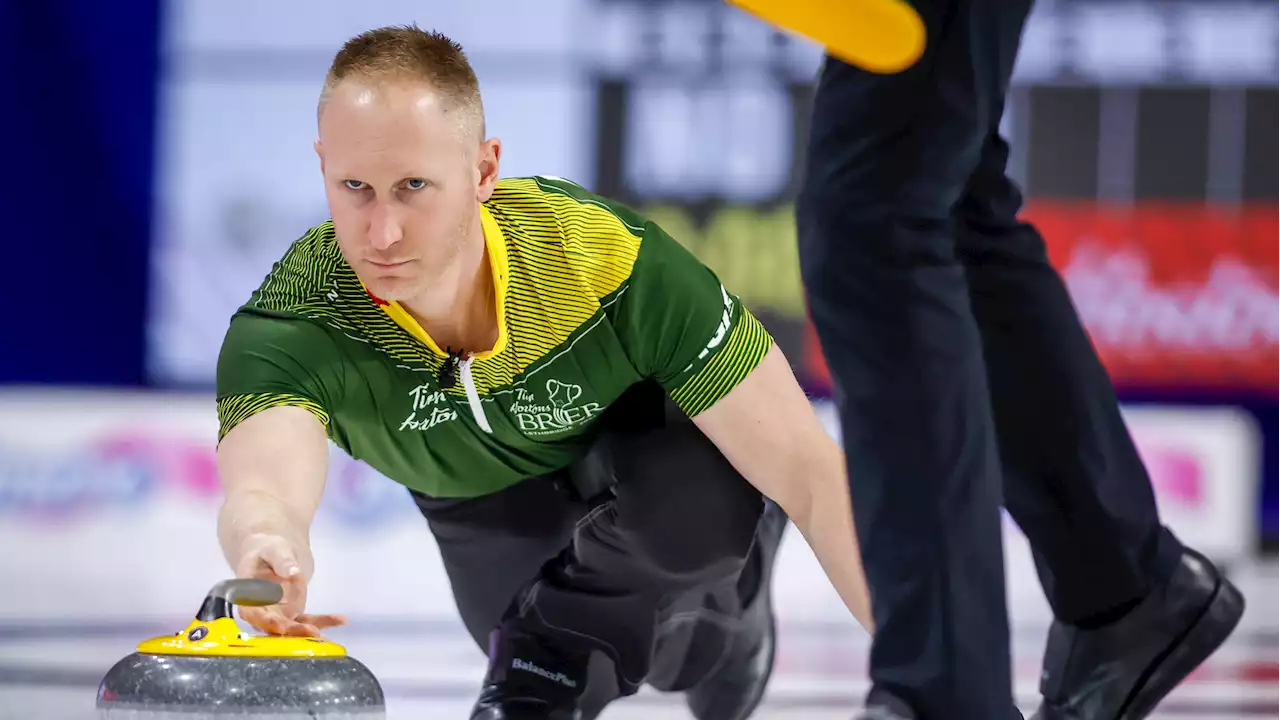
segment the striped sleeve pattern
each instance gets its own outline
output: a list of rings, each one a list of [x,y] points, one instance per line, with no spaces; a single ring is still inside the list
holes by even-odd
[[[300,407],[309,411],[327,427],[330,419],[328,413],[315,401],[296,395],[259,393],[227,396],[217,399],[217,409],[219,420],[219,442],[237,425],[246,419],[262,411],[273,407],[288,406]]]
[[[672,398],[688,417],[693,417],[715,404],[748,375],[759,363],[772,345],[772,338],[758,319],[743,307],[741,316],[730,333],[725,345],[695,374],[670,393]]]

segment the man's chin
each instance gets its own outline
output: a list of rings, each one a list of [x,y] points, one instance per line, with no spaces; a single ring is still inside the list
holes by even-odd
[[[370,293],[379,299],[389,301],[401,301],[409,298],[416,294],[413,289],[417,286],[410,278],[369,277],[361,278],[365,286]]]

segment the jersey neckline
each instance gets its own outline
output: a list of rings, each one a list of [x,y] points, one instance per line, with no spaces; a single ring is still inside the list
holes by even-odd
[[[478,360],[483,360],[497,355],[503,351],[508,343],[506,316],[506,303],[509,279],[509,265],[505,238],[500,227],[490,211],[483,203],[479,207],[482,230],[494,284],[495,300],[498,329],[498,336],[492,349],[468,354]],[[394,322],[441,358],[449,356],[413,317],[396,301],[381,300],[364,288],[374,301]]]

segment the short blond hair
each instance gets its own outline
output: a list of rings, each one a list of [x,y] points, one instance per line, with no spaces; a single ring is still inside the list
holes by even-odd
[[[477,77],[460,44],[440,33],[424,31],[413,25],[383,27],[367,31],[348,40],[336,54],[327,72],[317,111],[321,112],[334,87],[346,78],[361,78],[375,81],[390,80],[407,80],[425,82],[445,101],[443,106],[446,113],[457,112],[464,127],[473,127],[480,138],[484,136],[484,112]]]

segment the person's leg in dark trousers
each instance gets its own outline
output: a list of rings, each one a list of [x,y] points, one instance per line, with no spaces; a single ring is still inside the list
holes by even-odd
[[[435,499],[411,492],[436,541],[463,624],[482,650],[488,647],[490,635],[520,589],[570,544],[576,524],[588,514],[588,505],[567,491],[566,481],[537,476],[494,494],[469,500]],[[591,719],[618,694],[610,663],[593,663],[580,703],[591,710],[583,716]]]
[[[996,133],[1025,4],[916,2],[928,27],[930,48],[918,66],[899,76],[871,76],[831,60],[818,89],[805,188],[798,209],[802,262],[812,313],[835,379],[850,460],[850,479],[878,625],[871,663],[876,687],[904,696],[928,717],[968,716],[984,700],[998,707],[1009,668],[1002,602],[988,593],[1002,579],[991,565],[990,500],[1000,473],[991,459],[992,422],[998,437],[1007,505],[1031,540],[1041,578],[1057,617],[1045,659],[1043,717],[1140,718],[1228,636],[1242,612],[1240,594],[1203,557],[1183,548],[1159,522],[1148,478],[1121,421],[1114,393],[1033,227],[1015,221],[1021,199],[1005,174],[1007,149]],[[911,507],[930,494],[962,509],[977,506],[982,514],[951,518],[935,504]],[[955,577],[955,564],[965,555],[981,559],[972,566],[980,586]],[[939,553],[922,581],[904,570],[932,551]],[[956,623],[967,608],[987,623],[968,632]],[[983,647],[986,666],[975,671],[960,665]],[[975,381],[974,358],[981,358],[987,384]],[[947,361],[958,371],[939,379]],[[923,461],[910,453],[935,451]]]
[[[485,530],[482,522],[459,532],[457,518],[431,522],[447,559],[452,548],[459,568],[450,571],[460,603],[473,602],[475,621],[467,623],[474,635],[489,623],[490,672],[477,711],[480,717],[505,718],[500,702],[514,691],[545,711],[544,698],[581,705],[584,718],[594,717],[614,697],[633,693],[643,681],[665,691],[686,691],[691,709],[703,720],[738,720],[757,704],[772,665],[773,629],[768,584],[786,516],[764,512],[764,500],[687,418],[669,416],[661,403],[654,410],[625,403],[611,414],[609,427],[590,455],[559,478],[577,494],[592,496],[589,502],[563,510],[564,502],[530,480],[500,494],[510,498],[493,500],[504,509],[483,513],[498,523]],[[555,519],[538,522],[520,518],[534,511]],[[524,569],[550,551],[551,559],[531,571]],[[587,661],[608,658],[603,666],[593,662],[587,682]],[[514,545],[493,538],[514,533]],[[506,572],[502,581],[487,577]],[[536,532],[511,532],[532,527]]]
[[[1185,548],[1160,522],[1149,478],[1122,418],[1111,382],[1083,328],[1062,279],[1049,262],[1043,239],[1033,225],[1018,220],[1022,197],[1005,172],[1009,147],[993,127],[956,212],[959,255],[965,266],[972,305],[981,333],[1005,479],[1006,505],[1032,544],[1040,577],[1056,619],[1046,657],[1042,688],[1046,700],[1045,717],[1141,717],[1230,634],[1242,610],[1240,595],[1206,560]]]
[[[692,423],[682,423],[637,437],[611,442],[606,465],[616,478],[612,498],[594,507],[578,528],[571,548],[548,564],[511,607],[494,639],[527,653],[529,648],[556,648],[547,664],[579,673],[583,656],[601,652],[612,662],[620,695],[630,695],[645,681],[664,691],[689,691],[689,706],[704,720],[739,720],[760,698],[744,694],[752,683],[735,682],[758,672],[762,684],[772,666],[772,615],[768,608],[747,615],[752,596],[766,596],[772,557],[755,570],[755,583],[741,584],[751,556],[773,555],[782,532],[766,540],[763,496],[739,476]],[[762,670],[727,665],[752,666],[767,663]]]
[[[921,0],[916,4],[929,35],[925,54],[915,66],[897,75],[873,75],[828,58],[815,96],[804,186],[796,208],[801,262],[812,318],[835,383],[855,517],[869,583],[876,629],[869,664],[874,693],[893,693],[926,717],[1005,718],[1013,713],[1000,517],[1002,483],[979,330],[971,310],[964,266],[957,257],[952,211],[977,163],[988,130],[998,119],[997,104],[1006,91],[1029,0]]]
[[[626,694],[634,691],[637,678],[662,691],[685,691],[688,706],[698,720],[742,720],[759,704],[772,668],[775,634],[770,588],[774,561],[787,520],[779,508],[767,500],[727,461],[715,445],[654,386],[662,419],[660,427],[621,429],[616,426],[597,446],[594,460],[583,474],[608,476],[612,484],[611,498],[580,526],[573,552],[560,559],[564,562],[527,590],[533,599],[517,622],[554,631],[584,602],[636,630],[648,627],[639,618],[654,617],[652,634],[628,633],[637,648],[631,653],[616,642],[604,616],[590,645],[616,659],[620,686]],[[605,610],[600,591],[612,595],[613,610]],[[564,572],[578,577],[561,587],[556,579]],[[596,484],[589,480],[574,483],[579,486]],[[649,656],[639,650],[651,645]]]
[[[1160,523],[1149,477],[1123,422],[1111,382],[1081,324],[1061,277],[1049,262],[1044,242],[1035,227],[1018,219],[1022,197],[1005,173],[1008,145],[994,130],[985,145],[980,164],[956,210],[959,256],[965,267],[972,308],[981,331],[990,392],[1005,477],[1005,504],[1032,544],[1041,581],[1056,618],[1071,624],[1097,622],[1132,606],[1172,573],[1184,549]]]

